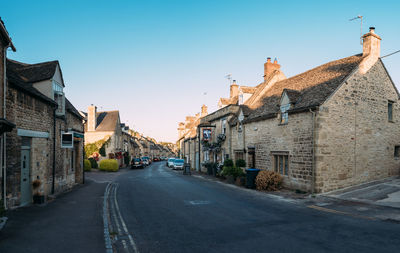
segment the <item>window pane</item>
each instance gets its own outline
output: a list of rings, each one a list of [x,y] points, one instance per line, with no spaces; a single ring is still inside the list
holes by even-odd
[[[274,160],[275,164],[274,168],[275,172],[279,172],[278,169],[279,168],[278,163],[278,159],[279,159],[277,155],[274,155]]]
[[[392,111],[393,105],[390,101],[388,104],[388,120],[391,121],[392,121],[393,117],[392,116]]]
[[[285,175],[288,175],[288,171],[289,169],[288,166],[289,168],[288,163],[288,156],[284,156],[285,164]]]
[[[279,170],[280,174],[284,175],[283,174],[283,156],[279,156]]]

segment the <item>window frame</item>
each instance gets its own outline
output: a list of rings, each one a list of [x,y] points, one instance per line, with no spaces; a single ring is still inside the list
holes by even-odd
[[[387,104],[388,110],[388,121],[390,122],[394,122],[393,117],[393,107],[394,103],[395,102],[388,100],[388,106]]]
[[[290,166],[289,168],[290,163],[289,158],[289,154],[284,152],[275,152],[277,153],[272,153],[273,159],[273,167],[275,172],[278,173],[283,176],[289,176],[290,172]]]
[[[282,105],[280,107],[280,125],[284,125],[288,124],[288,110],[290,109],[291,105],[290,103]]]
[[[396,159],[400,159],[400,145],[395,145],[394,148],[394,158]]]

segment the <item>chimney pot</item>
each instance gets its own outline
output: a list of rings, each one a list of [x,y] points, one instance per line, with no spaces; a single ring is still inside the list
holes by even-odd
[[[267,62],[271,62],[271,58],[269,56],[267,59]]]
[[[370,32],[374,32],[375,28],[376,27],[369,27]]]

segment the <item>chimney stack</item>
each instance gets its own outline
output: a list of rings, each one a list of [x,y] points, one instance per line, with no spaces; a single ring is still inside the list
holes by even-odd
[[[233,82],[230,87],[230,98],[232,98],[239,95],[239,87],[236,83],[236,80],[233,80]]]
[[[365,74],[376,62],[379,59],[380,55],[380,45],[381,37],[376,34],[375,33],[375,27],[369,27],[370,31],[362,36],[363,42],[363,55],[362,53],[363,58],[364,58],[360,64],[360,73]]]
[[[206,105],[203,105],[201,108],[201,117],[203,117],[207,115],[208,115],[208,109]]]
[[[269,57],[268,56],[267,61],[264,65],[264,81],[266,81],[271,75],[275,70],[279,70],[280,69],[280,65],[278,63],[276,57],[273,63],[271,62],[271,58]]]
[[[88,107],[88,113],[87,130],[90,131],[95,131],[96,129],[96,119],[97,107],[92,104],[92,105]]]

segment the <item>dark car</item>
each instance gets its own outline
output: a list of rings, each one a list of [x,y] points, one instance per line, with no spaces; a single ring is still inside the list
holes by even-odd
[[[154,156],[153,161],[156,162],[160,161],[160,159],[156,157],[155,158]]]
[[[144,167],[143,161],[139,158],[133,158],[131,162],[131,169],[142,168]]]

